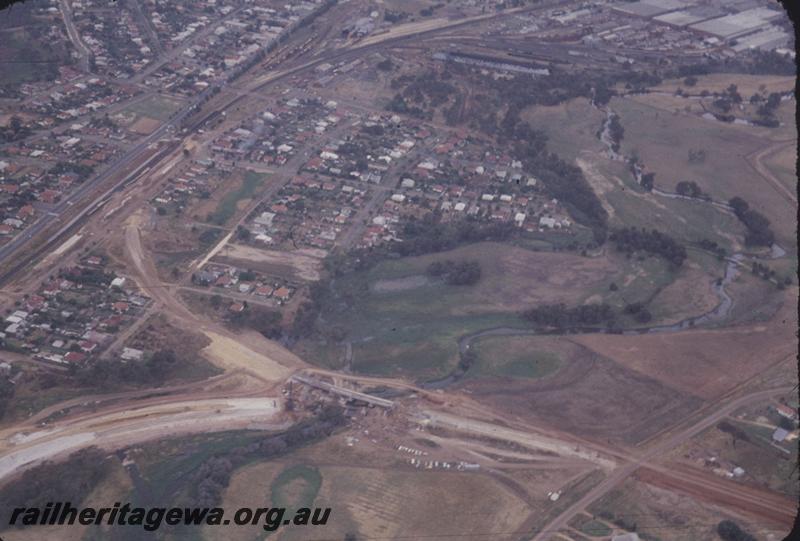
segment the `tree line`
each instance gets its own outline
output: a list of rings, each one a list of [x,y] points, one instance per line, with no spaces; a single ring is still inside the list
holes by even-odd
[[[47,462],[28,470],[16,479],[5,485],[0,492],[0,509],[9,514],[15,507],[39,508],[44,509],[47,504],[53,502],[68,502],[77,507],[107,475],[111,470],[111,462],[108,457],[108,453],[95,447],[89,447],[73,454],[64,462],[59,463]],[[0,529],[8,527],[8,516],[1,522]]]
[[[750,208],[748,203],[742,198],[737,196],[730,199],[729,204],[737,218],[746,227],[747,231],[745,235],[745,244],[749,246],[770,246],[774,243],[775,237],[769,219],[762,214]]]
[[[626,227],[613,231],[609,238],[614,244],[617,250],[630,254],[641,251],[661,257],[676,267],[680,267],[687,257],[686,248],[671,237],[654,229],[648,230],[642,228]]]
[[[608,327],[612,326],[616,319],[616,314],[613,308],[605,303],[586,304],[574,307],[568,307],[562,303],[557,304],[549,304],[535,307],[522,312],[522,318],[529,322],[539,326],[560,329],[566,329],[600,325]]]
[[[706,200],[710,200],[712,198],[702,190],[696,182],[692,181],[681,181],[676,184],[676,193],[680,195]]]
[[[239,467],[256,459],[272,459],[290,452],[300,447],[328,437],[338,428],[347,422],[341,407],[335,404],[327,404],[313,417],[295,424],[283,432],[265,437],[263,440],[235,448],[223,456],[213,456],[200,465],[193,477],[189,498],[191,506],[202,507],[217,507],[222,499],[222,493],[229,483],[231,474]]]
[[[478,261],[463,261],[457,262],[448,259],[444,261],[437,261],[433,262],[427,267],[426,272],[430,277],[443,278],[448,285],[472,285],[478,282],[481,277],[481,268]]]
[[[607,232],[607,213],[595,192],[584,176],[580,168],[567,162],[555,154],[547,150],[547,137],[544,133],[534,129],[526,122],[520,121],[519,110],[510,109],[505,116],[502,123],[500,143],[513,144],[513,155],[522,162],[527,171],[535,171],[537,177],[548,195],[559,200],[568,210],[575,221],[592,229],[595,243],[599,245],[605,243]]]

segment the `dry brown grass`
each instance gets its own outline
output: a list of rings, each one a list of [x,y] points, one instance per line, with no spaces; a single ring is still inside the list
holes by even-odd
[[[130,128],[130,131],[142,135],[147,135],[151,133],[160,126],[161,122],[155,119],[150,118],[146,117],[142,117],[135,122]]]
[[[265,273],[269,275],[295,280],[299,278],[308,281],[319,281],[322,268],[322,260],[327,253],[323,250],[309,248],[289,251],[282,251],[265,249],[235,244],[228,244],[212,260]]]
[[[794,334],[797,326],[796,300],[798,291],[794,288],[786,294],[784,304],[778,313],[768,322],[738,326],[722,330],[693,330],[676,333],[663,333],[629,336],[596,334],[575,337],[576,342],[639,373],[653,378],[672,388],[705,399],[714,399],[741,383],[761,373],[765,368],[797,353],[797,343]]]
[[[678,88],[683,88],[687,93],[698,94],[703,90],[707,90],[711,93],[716,92],[724,92],[731,84],[735,84],[743,98],[748,99],[752,94],[763,91],[768,93],[773,92],[784,92],[793,90],[795,85],[795,78],[791,76],[773,76],[717,73],[697,77],[698,81],[695,86],[689,87],[684,83],[684,79],[668,79],[652,89],[658,91],[673,92]]]

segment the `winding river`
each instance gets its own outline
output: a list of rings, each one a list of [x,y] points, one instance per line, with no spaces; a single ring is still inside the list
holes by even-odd
[[[639,335],[649,333],[672,333],[720,322],[727,318],[734,304],[734,300],[725,287],[734,280],[744,265],[745,254],[740,252],[728,257],[723,277],[712,282],[711,287],[718,299],[717,305],[712,309],[704,313],[684,319],[676,323],[629,329],[623,331],[593,328],[571,329],[567,331],[546,331],[531,329],[508,327],[497,327],[484,329],[462,336],[458,341],[459,355],[463,357],[476,339],[489,336],[505,336],[604,333],[620,333],[624,335]],[[610,135],[609,124],[615,113],[608,107],[600,107],[593,103],[594,107],[604,112],[606,116],[600,138],[606,147],[606,154],[609,159],[615,161],[623,161],[631,165],[636,180],[640,183],[643,172],[641,166],[613,149],[613,141]],[[651,193],[660,197],[687,200],[709,205],[716,210],[732,213],[732,208],[726,203],[669,192],[654,188]],[[457,368],[447,376],[420,384],[424,389],[439,389],[447,387],[459,381],[466,375],[467,371]],[[780,246],[774,243],[769,254],[758,258],[770,260],[785,257],[786,251]]]

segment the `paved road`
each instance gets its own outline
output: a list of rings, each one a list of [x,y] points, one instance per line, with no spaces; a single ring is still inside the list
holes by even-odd
[[[59,0],[59,7],[63,17],[69,38],[80,56],[80,67],[82,71],[89,72],[89,60],[92,54],[91,52],[82,41],[73,21],[71,7],[66,0]]]

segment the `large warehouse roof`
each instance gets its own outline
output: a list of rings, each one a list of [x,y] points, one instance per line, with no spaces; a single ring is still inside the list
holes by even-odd
[[[649,17],[688,7],[690,4],[682,0],[642,0],[632,3],[618,4],[614,6],[615,10],[631,15],[643,17]]]
[[[748,10],[739,13],[705,21],[691,25],[692,29],[708,33],[724,39],[728,39],[754,31],[768,24],[768,22],[781,16],[781,12],[767,8],[760,7]]]
[[[739,39],[737,44],[732,47],[736,52],[751,49],[755,49],[772,50],[785,45],[790,41],[791,37],[781,29],[776,27],[771,27],[766,29]]]
[[[723,10],[713,6],[698,6],[692,8],[663,14],[655,17],[657,21],[675,26],[682,27],[709,19],[714,17],[718,17],[725,14]]]

